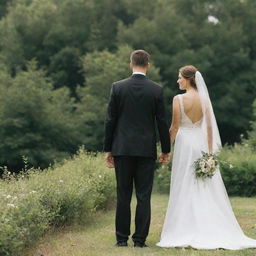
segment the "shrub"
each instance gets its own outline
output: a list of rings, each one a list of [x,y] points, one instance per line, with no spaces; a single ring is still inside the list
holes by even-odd
[[[155,178],[154,185],[155,189],[154,190],[159,193],[169,193],[170,187],[171,169],[171,167],[172,165],[170,161],[168,164],[162,165],[158,164],[157,169],[155,174]]]
[[[256,155],[252,148],[246,143],[236,144],[232,147],[228,146],[223,147],[220,156],[221,163],[220,168],[221,172],[228,194],[234,196],[256,196]],[[155,190],[160,193],[169,193],[170,186],[171,166],[171,162],[167,165],[159,166],[156,172],[155,179]]]
[[[0,255],[12,256],[21,255],[22,249],[37,241],[51,227],[76,223],[83,223],[87,221],[89,216],[99,209],[104,209],[109,202],[113,200],[115,194],[113,172],[105,168],[102,154],[95,155],[80,150],[80,152],[71,159],[65,161],[61,164],[43,171],[32,169],[15,176],[10,175],[5,169],[5,179],[0,181],[0,195],[1,199],[0,208]]]
[[[244,143],[242,144],[235,144],[234,147],[229,147],[227,146],[223,148],[220,158],[224,161],[221,165],[221,170],[223,179],[229,195],[240,196],[256,196],[256,155],[248,144]]]

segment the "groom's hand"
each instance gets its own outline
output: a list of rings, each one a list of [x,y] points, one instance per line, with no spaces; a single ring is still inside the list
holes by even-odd
[[[111,156],[111,152],[107,152],[105,158],[106,162],[106,166],[109,168],[114,168],[115,167],[114,164],[114,159],[112,155]]]
[[[166,163],[168,163],[170,159],[170,157],[169,153],[161,153],[159,157],[159,162],[163,164]]]

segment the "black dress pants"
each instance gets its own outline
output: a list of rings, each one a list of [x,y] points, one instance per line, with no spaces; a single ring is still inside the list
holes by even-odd
[[[151,215],[151,204],[150,204],[154,173],[155,165],[155,159],[149,157],[127,156],[114,156],[117,187],[116,225],[116,237],[117,241],[127,241],[130,234],[131,214],[130,206],[134,183],[136,194],[137,202],[135,218],[135,231],[132,236],[133,242],[145,242],[149,230]]]

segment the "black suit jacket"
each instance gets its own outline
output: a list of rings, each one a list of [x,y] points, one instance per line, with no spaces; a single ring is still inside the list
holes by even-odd
[[[157,154],[156,147],[156,122],[158,129],[163,153],[170,153],[170,140],[168,128],[165,118],[165,114],[163,96],[163,88],[143,75],[135,74],[128,78],[114,83],[113,83],[110,95],[105,126],[105,131],[104,152],[111,152],[113,156],[135,156],[152,157],[156,158]]]

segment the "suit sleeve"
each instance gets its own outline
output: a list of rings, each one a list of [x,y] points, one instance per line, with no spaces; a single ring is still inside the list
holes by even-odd
[[[156,112],[156,119],[159,133],[161,145],[162,153],[169,153],[170,151],[170,139],[168,126],[165,119],[165,111],[163,95],[163,90],[161,87],[161,91],[157,101]]]
[[[114,132],[115,130],[117,119],[117,110],[116,97],[114,91],[114,84],[113,84],[111,89],[109,103],[108,103],[106,119],[105,120],[105,132],[104,145],[103,150],[106,152],[111,152],[112,145]]]

